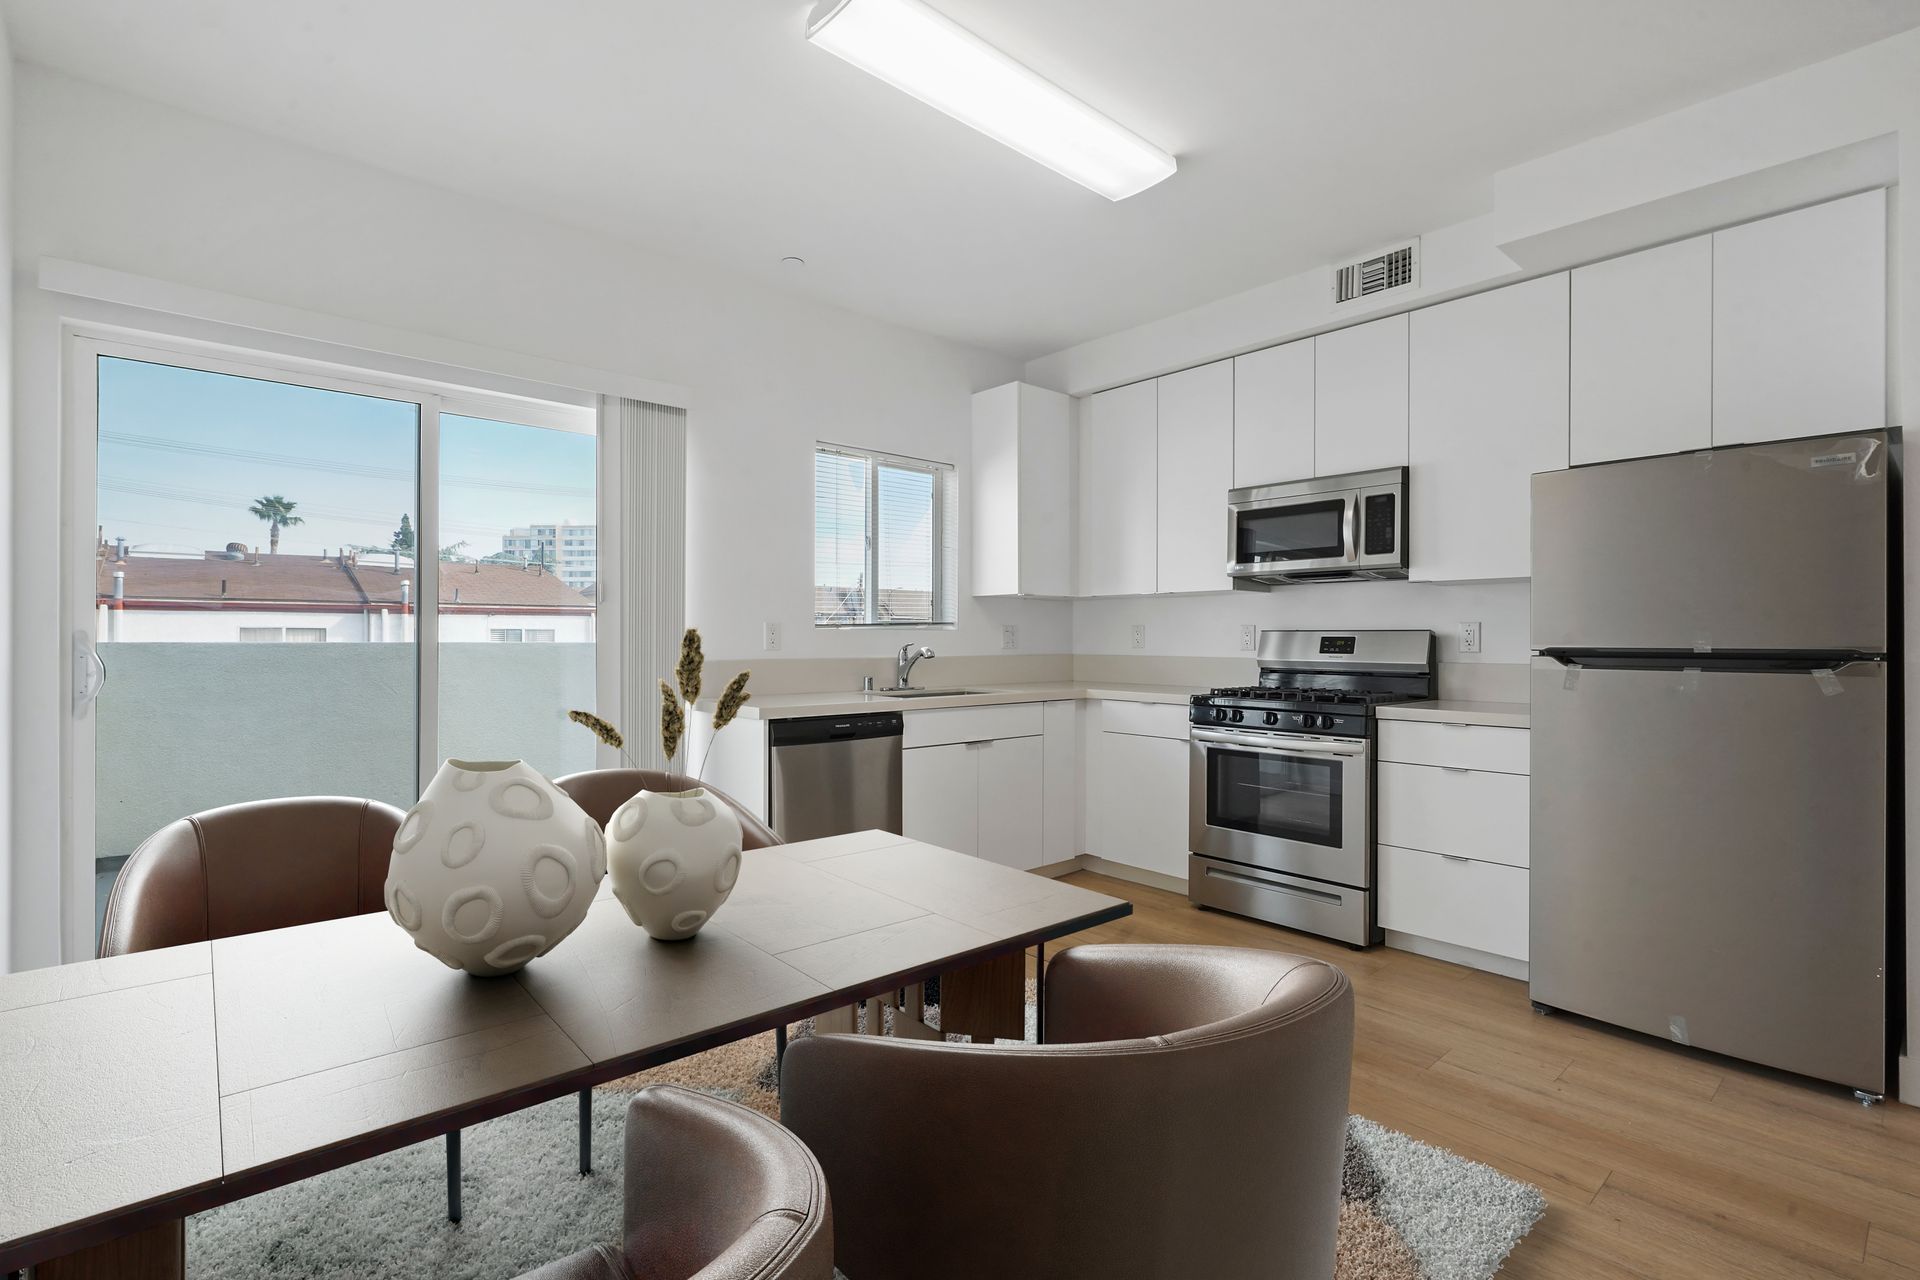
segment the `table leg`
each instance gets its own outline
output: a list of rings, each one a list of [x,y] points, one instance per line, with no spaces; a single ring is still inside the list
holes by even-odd
[[[37,1280],[184,1280],[185,1233],[183,1220],[171,1220],[35,1266],[33,1273]]]
[[[461,1198],[461,1130],[455,1129],[446,1134],[447,1168],[447,1209],[449,1221],[458,1224],[462,1219]]]
[[[1046,979],[1045,968],[1046,962],[1045,943],[1041,942],[1036,944],[1035,1006],[1036,1043],[1046,1044],[1045,1020],[1046,1006]]]
[[[592,1173],[591,1153],[592,1089],[581,1089],[578,1094],[579,1126],[579,1172],[583,1177]]]

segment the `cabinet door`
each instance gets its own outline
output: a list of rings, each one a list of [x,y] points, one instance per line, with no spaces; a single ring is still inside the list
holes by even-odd
[[[1712,444],[1713,248],[1708,235],[1576,269],[1571,276],[1570,457],[1577,464],[1705,449]]]
[[[1081,837],[1078,829],[1082,803],[1080,751],[1082,715],[1078,701],[1047,702],[1044,707],[1043,763],[1043,807],[1042,866],[1072,860],[1081,850]]]
[[[1886,331],[1887,327],[1886,192],[1877,190],[1714,233],[1713,444],[1720,445],[1882,428],[1887,424]]]
[[[1238,357],[1233,362],[1233,488],[1308,478],[1314,475],[1315,383],[1315,340],[1310,338]]]
[[[1157,383],[1149,381],[1094,394],[1087,403],[1088,488],[1082,495],[1086,505],[1086,592],[1092,595],[1152,594],[1157,588]]]
[[[1157,506],[1157,592],[1230,591],[1233,582],[1227,575],[1227,495],[1232,480],[1234,412],[1233,361],[1225,360],[1159,378],[1157,422],[1158,487]]]
[[[1325,476],[1405,465],[1408,459],[1409,319],[1404,313],[1321,335],[1314,340],[1315,369],[1314,475]]]
[[[1536,472],[1564,469],[1568,466],[1569,279],[1561,273],[1424,309],[1414,314],[1411,333],[1409,448],[1410,455],[1411,577],[1431,581],[1525,578],[1530,575],[1530,476]]]
[[[978,825],[977,852],[980,857],[1025,871],[1043,865],[1044,809],[1044,738],[1026,737],[973,744],[978,768]]]
[[[902,800],[903,836],[974,856],[979,850],[979,811],[978,752],[968,742],[949,745],[910,749],[902,752]]]
[[[1188,836],[1188,742],[1173,739],[1101,733],[1097,817],[1089,817],[1090,826],[1100,833],[1100,842],[1088,851],[1103,858],[1184,880],[1187,876]]]

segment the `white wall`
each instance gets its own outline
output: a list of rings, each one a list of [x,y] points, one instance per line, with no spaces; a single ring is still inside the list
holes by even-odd
[[[1244,656],[1239,631],[1247,623],[1262,629],[1428,629],[1438,633],[1441,662],[1525,663],[1528,659],[1528,584],[1440,585],[1397,581],[1285,586],[1268,593],[1240,592],[1200,595],[1084,600],[1074,604],[1073,651],[1082,654],[1130,654],[1208,657]],[[1476,621],[1483,625],[1482,651],[1475,656],[1457,652],[1459,623]],[[1131,649],[1131,627],[1138,622],[1146,626],[1144,649]]]
[[[1423,233],[1421,289],[1413,301],[1423,303],[1892,181],[1920,178],[1920,29],[1522,164],[1496,176],[1492,210],[1473,220]],[[1079,395],[1352,322],[1349,314],[1334,318],[1325,269],[1264,285],[1185,313],[1076,346],[1028,363],[1026,380]],[[1920,405],[1920,198],[1895,188],[1890,201],[1889,421],[1904,425],[1902,407]],[[1920,823],[1909,818],[1906,853],[1908,1046],[1920,1049]],[[1908,519],[1906,529],[1904,600],[1908,669],[1920,669],[1920,520]],[[1107,602],[1076,605],[1075,638],[1106,650],[1127,606]],[[1209,602],[1198,615],[1180,614],[1171,629],[1199,626],[1211,645],[1237,605]],[[1920,1104],[1920,1052],[1902,1059],[1901,1096]],[[1907,681],[1906,741],[1920,741],[1920,681]],[[1909,803],[1920,801],[1920,749],[1903,762]],[[1920,510],[1920,466],[1904,472],[1906,510]],[[1500,660],[1510,644],[1488,619],[1488,657]],[[1406,309],[1396,301],[1374,311]],[[1466,618],[1457,604],[1445,616]]]
[[[57,322],[70,303],[29,285],[41,257],[66,259],[390,330],[690,387],[688,612],[716,657],[756,654],[763,619],[781,622],[784,657],[871,656],[891,652],[905,636],[812,629],[811,447],[816,437],[967,465],[971,392],[1014,379],[1019,367],[1002,357],[752,286],[671,258],[25,65],[15,75],[17,183],[13,261],[21,278],[15,411],[27,428],[13,434],[13,536],[46,548],[58,489]],[[56,562],[43,552],[18,565],[13,591],[14,742],[24,764],[14,775],[14,968],[56,959],[58,768],[60,632]],[[1018,623],[1024,651],[1065,652],[1071,611],[1058,602],[971,599],[963,553],[959,627],[933,637],[945,653],[998,653],[1001,622]]]
[[[13,69],[9,40],[4,23],[0,21],[0,262],[11,262],[13,215],[12,189],[13,153]],[[0,289],[0,416],[7,440],[12,439],[12,275],[8,271],[5,289]],[[7,971],[12,944],[11,903],[15,898],[12,869],[5,858],[0,856],[0,972]],[[11,523],[0,518],[0,599],[13,603],[13,565],[17,545]],[[0,676],[0,723],[14,724],[12,688],[8,676]],[[0,447],[0,493],[13,493],[13,450]],[[13,672],[13,643],[8,629],[0,626],[0,673]],[[8,789],[0,785],[0,838],[10,834],[13,807]],[[12,744],[10,734],[0,734],[0,779],[11,778]]]

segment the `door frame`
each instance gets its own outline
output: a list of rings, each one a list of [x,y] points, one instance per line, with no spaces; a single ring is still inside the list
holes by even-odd
[[[96,730],[93,698],[77,703],[86,657],[99,642],[94,563],[97,535],[98,359],[121,358],[414,404],[417,411],[415,652],[416,656],[416,793],[438,768],[438,588],[440,415],[445,413],[596,436],[597,605],[619,569],[609,561],[618,528],[607,446],[591,408],[463,387],[293,356],[100,324],[68,322],[61,333],[60,510],[60,783],[60,945],[63,964],[95,955]],[[617,620],[612,611],[595,610],[596,694],[602,705],[618,705]]]

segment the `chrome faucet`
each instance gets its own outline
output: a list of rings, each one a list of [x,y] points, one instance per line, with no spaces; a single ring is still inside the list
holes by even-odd
[[[922,659],[933,659],[936,655],[931,648],[923,645],[917,646],[909,643],[902,646],[896,660],[896,678],[894,688],[899,689],[911,688],[910,682],[911,672],[916,662]]]

